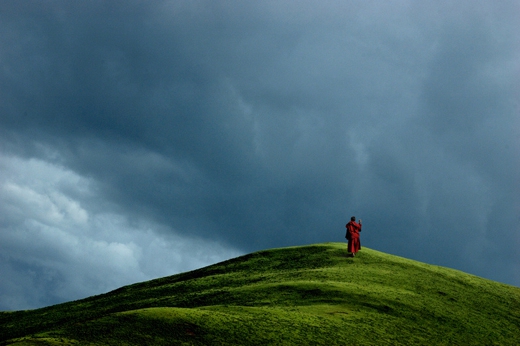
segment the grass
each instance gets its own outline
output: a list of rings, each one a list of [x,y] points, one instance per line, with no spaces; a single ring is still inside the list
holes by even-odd
[[[345,243],[326,243],[307,246],[275,249],[254,253],[189,272],[123,287],[103,295],[35,310],[0,313],[0,345],[64,345],[79,344],[102,345],[390,345],[517,345],[520,334],[520,288],[502,284],[450,269],[417,262],[365,248],[354,258],[347,258]]]

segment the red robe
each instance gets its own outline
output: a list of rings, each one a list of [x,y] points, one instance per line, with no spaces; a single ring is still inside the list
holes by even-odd
[[[361,249],[360,241],[359,236],[359,232],[361,232],[362,225],[353,221],[350,221],[346,226],[347,231],[348,247],[348,252],[355,254],[356,253]]]

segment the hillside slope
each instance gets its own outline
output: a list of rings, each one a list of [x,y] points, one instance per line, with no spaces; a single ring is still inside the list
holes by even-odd
[[[365,248],[354,258],[347,258],[344,243],[327,243],[307,246],[274,249],[250,254],[193,271],[124,287],[102,295],[36,310],[0,313],[0,345],[50,344],[54,345],[80,343],[85,344],[170,345],[175,344],[198,345],[397,345],[517,345],[520,334],[520,288],[505,285],[454,270],[425,264]]]

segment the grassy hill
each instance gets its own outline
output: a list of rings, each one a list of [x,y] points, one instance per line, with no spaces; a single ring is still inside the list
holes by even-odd
[[[62,345],[66,344],[117,345],[417,345],[517,345],[520,341],[520,289],[477,277],[458,271],[406,259],[365,248],[354,258],[347,258],[345,243],[326,243],[314,245],[267,250],[250,254],[193,271],[123,287],[103,295],[35,310],[0,313],[0,345]]]

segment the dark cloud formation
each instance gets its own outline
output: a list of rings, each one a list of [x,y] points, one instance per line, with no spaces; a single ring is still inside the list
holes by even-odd
[[[41,306],[97,293],[132,282],[186,270],[257,249],[343,240],[344,225],[352,214],[364,219],[362,242],[371,248],[431,263],[452,267],[519,287],[520,205],[520,126],[519,107],[520,7],[516,1],[486,2],[340,1],[310,2],[265,1],[258,3],[201,0],[141,2],[4,1],[0,7],[0,95],[1,241],[0,270],[3,277],[13,278],[0,284],[0,310]]]

